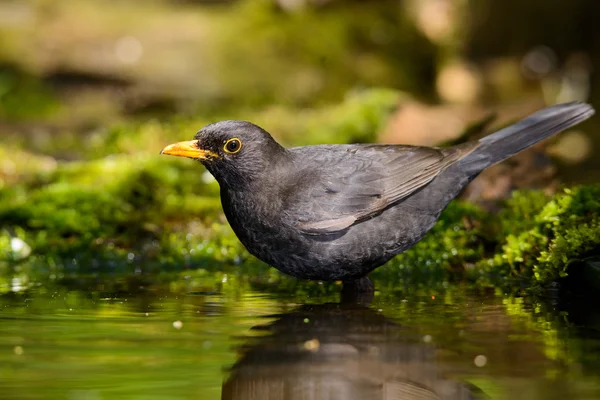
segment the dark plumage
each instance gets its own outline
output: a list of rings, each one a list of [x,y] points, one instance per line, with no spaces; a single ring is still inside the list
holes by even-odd
[[[322,145],[284,149],[261,127],[242,121],[224,121],[209,125],[197,133],[193,141],[177,143],[164,149],[162,153],[199,159],[219,182],[224,212],[235,233],[250,253],[280,270],[298,278],[349,281],[359,279],[416,243],[432,228],[445,206],[482,170],[590,117],[595,112],[590,105],[578,103],[569,103],[546,108],[519,122],[479,140],[448,148],[435,148],[395,145]]]

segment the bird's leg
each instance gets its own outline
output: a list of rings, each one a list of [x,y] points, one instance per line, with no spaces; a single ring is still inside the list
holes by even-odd
[[[356,303],[364,305],[370,304],[374,294],[374,285],[371,279],[367,276],[355,280],[343,281],[342,291],[341,292],[341,303]]]

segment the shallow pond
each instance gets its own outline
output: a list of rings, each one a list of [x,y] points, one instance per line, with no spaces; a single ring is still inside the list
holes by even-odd
[[[372,300],[340,303],[334,287],[320,295],[309,294],[311,290],[291,290],[285,294],[240,284],[224,275],[217,286],[198,283],[186,272],[151,276],[125,275],[72,276],[34,284],[25,289],[14,281],[11,290],[0,296],[0,399],[13,399],[293,399],[600,399],[600,346],[597,311],[586,309],[584,318],[550,298],[539,300],[494,293],[475,292],[461,286],[449,286],[444,292],[411,291],[377,292]]]

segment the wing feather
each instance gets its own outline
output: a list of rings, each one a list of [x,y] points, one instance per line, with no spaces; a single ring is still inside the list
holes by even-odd
[[[296,179],[300,190],[296,190],[286,200],[287,219],[299,229],[307,234],[319,235],[339,232],[363,220],[373,216],[425,186],[434,179],[437,175],[467,152],[471,151],[472,147],[456,147],[447,149],[394,145],[339,145],[337,146],[315,146],[290,149],[296,153],[298,165]]]

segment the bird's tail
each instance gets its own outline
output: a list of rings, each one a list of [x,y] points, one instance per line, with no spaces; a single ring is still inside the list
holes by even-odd
[[[595,112],[591,105],[583,103],[574,102],[552,106],[539,111],[516,123],[489,135],[479,140],[479,146],[460,160],[461,169],[468,174],[475,174],[492,165],[500,162],[523,150],[541,141],[582,122],[592,116]]]

